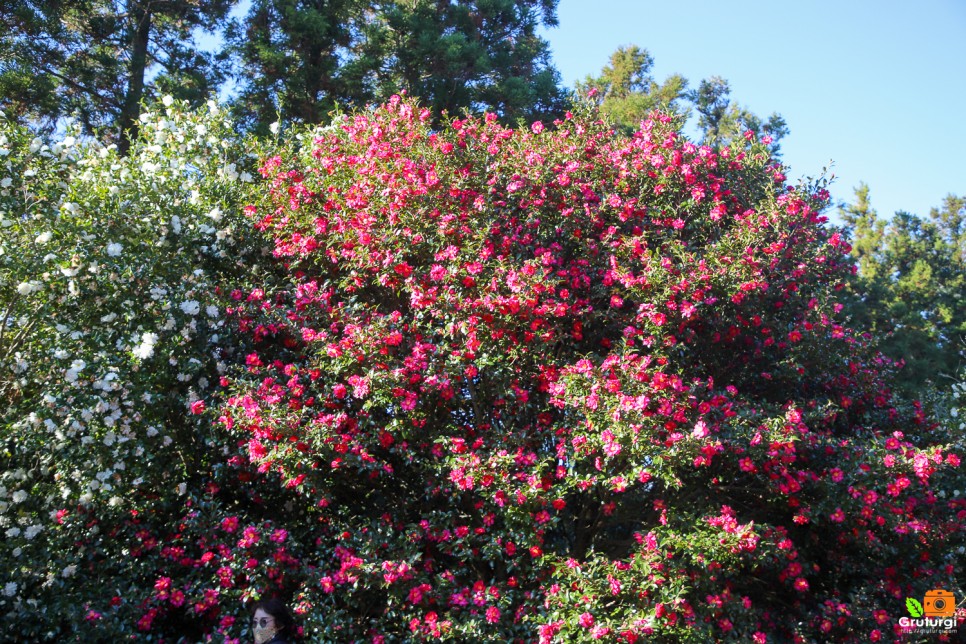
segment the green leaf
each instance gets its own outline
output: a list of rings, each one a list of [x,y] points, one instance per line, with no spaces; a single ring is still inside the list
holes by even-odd
[[[915,618],[923,616],[923,608],[920,602],[913,598],[906,598],[906,606],[911,616]]]

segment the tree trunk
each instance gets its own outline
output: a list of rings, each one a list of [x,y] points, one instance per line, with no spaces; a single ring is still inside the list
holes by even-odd
[[[128,85],[119,121],[120,133],[118,148],[121,155],[127,155],[132,141],[138,136],[140,105],[144,92],[144,85],[151,26],[151,12],[149,7],[136,0],[130,0],[128,12],[134,22],[134,29],[130,48],[131,58],[128,79]]]

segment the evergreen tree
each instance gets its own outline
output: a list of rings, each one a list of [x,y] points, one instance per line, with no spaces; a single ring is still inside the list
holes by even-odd
[[[687,79],[675,73],[659,85],[650,73],[655,61],[646,49],[633,45],[619,48],[611,55],[609,62],[597,77],[588,76],[583,82],[578,82],[576,89],[581,94],[595,93],[594,98],[602,113],[608,116],[614,124],[627,133],[633,132],[652,110],[659,109],[674,111],[686,114],[688,110],[679,104],[686,96]]]
[[[386,34],[388,68],[380,81],[380,96],[385,97],[402,88],[419,97],[437,113],[443,110],[453,113],[464,107],[492,109],[505,120],[551,118],[563,112],[563,94],[558,84],[559,76],[550,59],[549,44],[536,33],[540,23],[549,28],[557,25],[556,11],[557,0],[463,0],[456,2],[419,1],[388,3],[383,16]]]
[[[867,184],[861,183],[855,190],[855,203],[845,205],[840,208],[839,214],[843,221],[849,225],[853,231],[852,255],[856,258],[861,274],[869,280],[879,277],[876,272],[879,266],[875,256],[877,251],[881,248],[885,229],[885,222],[878,218],[877,212],[872,208],[869,196],[869,188]]]
[[[728,81],[720,77],[714,76],[709,79],[702,80],[697,89],[689,92],[688,98],[693,103],[698,114],[698,127],[703,133],[703,142],[712,145],[725,145],[750,131],[756,138],[770,138],[769,149],[776,158],[780,155],[779,140],[788,134],[789,130],[783,117],[777,113],[773,113],[766,119],[761,118],[740,105],[733,103],[730,98],[731,89]]]
[[[852,284],[854,298],[850,310],[857,326],[870,329],[876,337],[881,337],[880,348],[887,356],[907,362],[901,387],[919,395],[928,384],[944,376],[953,376],[962,364],[964,343],[966,339],[966,308],[963,304],[963,296],[966,291],[966,231],[964,225],[966,198],[948,195],[941,208],[933,208],[926,219],[906,212],[897,212],[890,223],[880,219],[870,205],[868,185],[862,184],[855,190],[856,202],[843,207],[839,214],[851,228],[853,248],[852,253],[857,265],[857,275]]]
[[[197,49],[193,37],[196,30],[214,30],[225,17],[234,0],[93,0],[37,2],[0,2],[0,106],[15,117],[49,130],[65,117],[75,118],[86,133],[102,130],[125,152],[137,131],[141,101],[159,93],[196,101],[212,92],[222,76],[213,56]]]
[[[677,113],[686,121],[693,111],[697,113],[697,128],[702,133],[701,142],[713,146],[725,146],[751,132],[758,139],[770,138],[769,150],[776,158],[780,153],[779,140],[788,134],[787,124],[777,112],[765,119],[733,102],[730,97],[731,90],[728,81],[717,76],[701,81],[696,89],[688,90],[688,80],[678,74],[673,74],[658,84],[651,72],[655,61],[646,49],[632,45],[616,49],[598,76],[589,76],[575,86],[579,93],[591,96],[592,100],[617,128],[628,134],[634,132],[651,111],[656,109]]]
[[[229,50],[236,60],[235,77],[241,85],[233,106],[243,122],[256,131],[264,130],[282,114],[287,118],[310,123],[320,123],[338,105],[360,105],[370,100],[373,94],[371,77],[381,62],[360,49],[365,43],[361,36],[369,31],[364,17],[371,14],[371,3],[354,0],[255,0],[243,22],[233,24],[229,30]]]
[[[336,104],[358,107],[403,91],[421,98],[436,116],[445,110],[454,115],[464,108],[492,110],[505,120],[552,118],[563,112],[564,102],[557,72],[551,63],[548,43],[537,34],[538,25],[556,26],[556,0],[467,0],[444,2],[425,0],[378,3],[353,1],[325,2],[306,0],[257,0],[242,25],[236,26],[230,42],[242,73],[243,87],[238,108],[257,129],[281,117],[285,120],[321,122]]]

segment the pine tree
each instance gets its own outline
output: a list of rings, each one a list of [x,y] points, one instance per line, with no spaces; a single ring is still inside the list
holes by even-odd
[[[679,104],[686,96],[687,81],[684,77],[676,74],[669,77],[659,85],[650,73],[655,61],[646,49],[634,45],[618,48],[611,56],[609,62],[597,77],[588,76],[584,81],[577,83],[577,91],[582,94],[595,93],[594,98],[603,114],[607,115],[616,126],[628,133],[633,132],[653,109],[662,109],[687,114],[687,108]]]
[[[282,114],[289,119],[312,123],[322,122],[336,106],[363,105],[373,97],[373,88],[367,78],[381,62],[360,50],[365,43],[362,35],[368,31],[365,16],[371,16],[370,3],[357,0],[255,0],[243,22],[232,26],[228,34],[229,50],[236,60],[235,77],[241,87],[234,103],[236,112],[252,130],[263,131]]]
[[[713,146],[724,146],[750,132],[758,139],[770,137],[769,150],[775,158],[780,155],[779,140],[788,134],[787,124],[777,112],[765,119],[731,101],[731,90],[728,81],[717,76],[701,81],[697,88],[689,90],[687,78],[675,73],[659,84],[652,75],[654,60],[646,49],[632,45],[616,49],[598,76],[589,76],[577,83],[576,89],[580,94],[590,96],[592,100],[617,128],[627,134],[633,133],[652,110],[660,110],[679,114],[683,123],[693,112],[697,112],[697,128],[702,135],[701,142]]]
[[[966,290],[966,231],[963,224],[966,217],[966,198],[948,195],[940,209],[934,208],[926,219],[906,212],[897,212],[890,223],[880,219],[870,203],[868,186],[862,184],[855,190],[856,202],[840,209],[840,216],[851,228],[853,255],[857,265],[857,274],[851,285],[854,298],[849,308],[856,326],[869,329],[875,336],[882,338],[878,346],[886,355],[906,362],[901,385],[910,392],[920,394],[930,382],[937,383],[941,377],[954,375],[963,362],[963,351],[966,346],[966,306],[962,303]]]
[[[13,116],[48,131],[66,118],[75,119],[86,133],[101,131],[124,151],[137,132],[141,101],[161,92],[196,102],[213,91],[222,77],[214,56],[196,48],[193,37],[197,30],[214,30],[226,16],[234,0],[92,0],[39,2],[35,1],[0,3],[0,22],[4,29],[0,39],[0,106]]]
[[[756,138],[769,138],[769,149],[776,158],[780,156],[779,140],[788,135],[789,130],[783,117],[777,113],[773,113],[766,119],[761,118],[740,105],[733,103],[730,98],[731,89],[728,81],[720,77],[714,76],[709,79],[702,80],[697,89],[689,92],[688,98],[693,103],[698,114],[698,127],[703,133],[703,142],[712,145],[725,145],[750,131]]]
[[[255,129],[262,128],[278,118],[312,123],[324,121],[336,104],[345,107],[359,107],[404,91],[421,99],[437,117],[444,111],[457,116],[464,108],[495,111],[503,120],[552,118],[564,112],[564,98],[546,41],[537,34],[538,25],[556,26],[556,0],[463,0],[458,2],[416,1],[376,3],[355,1],[323,2],[316,0],[256,0],[244,22],[235,28],[230,43],[244,81],[237,108]]]

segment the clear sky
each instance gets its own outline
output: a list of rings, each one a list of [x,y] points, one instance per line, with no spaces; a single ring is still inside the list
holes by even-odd
[[[544,32],[565,85],[599,72],[617,46],[635,44],[648,50],[656,62],[652,72],[658,81],[679,72],[694,86],[714,74],[730,81],[731,98],[762,117],[776,111],[785,117],[791,132],[781,143],[790,181],[818,174],[831,162],[835,181],[830,189],[836,200],[852,200],[854,186],[863,181],[870,185],[872,205],[883,218],[900,209],[924,216],[949,193],[966,194],[966,0],[681,0],[560,0],[558,7],[559,26]]]

